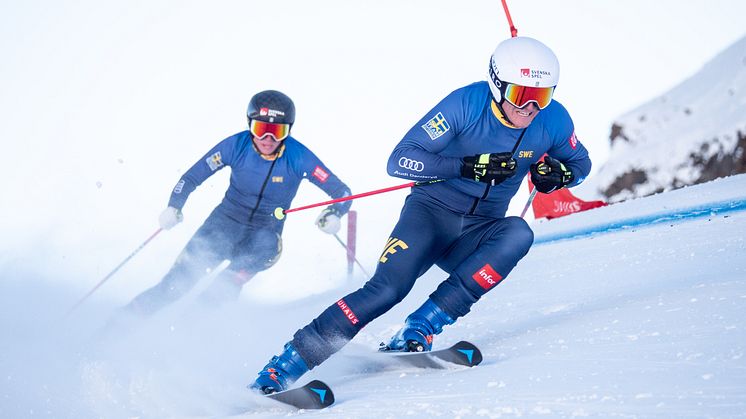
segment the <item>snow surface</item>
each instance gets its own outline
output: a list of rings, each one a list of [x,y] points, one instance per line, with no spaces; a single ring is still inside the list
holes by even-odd
[[[28,270],[0,283],[0,380],[0,409],[3,417],[106,418],[151,417],[459,417],[743,417],[746,413],[746,210],[746,174],[593,210],[535,225],[537,243],[505,282],[476,304],[471,313],[436,337],[437,348],[466,338],[480,346],[486,359],[474,369],[423,370],[396,365],[374,349],[392,334],[409,311],[418,306],[445,276],[437,267],[424,275],[403,302],[367,327],[340,352],[300,380],[324,379],[335,390],[336,404],[325,411],[295,411],[244,390],[257,371],[294,332],[342,294],[363,284],[359,276],[320,294],[289,302],[257,297],[205,313],[187,299],[161,313],[146,325],[128,332],[112,334],[101,330],[112,312],[112,302],[97,296],[67,318],[63,314],[82,292]],[[644,220],[696,208],[722,208],[725,201],[732,208],[701,212],[656,223],[629,223],[629,227],[572,237],[572,232],[615,220]],[[564,233],[562,240],[546,239]]]
[[[184,301],[153,319],[146,327],[122,336],[99,335],[114,309],[157,281],[224,193],[228,171],[213,176],[190,197],[183,224],[153,240],[67,319],[63,314],[153,232],[170,190],[183,172],[220,139],[245,128],[244,109],[251,94],[272,87],[292,95],[300,112],[294,132],[358,193],[401,183],[382,172],[389,152],[411,124],[451,90],[484,77],[486,59],[497,41],[509,36],[500,2],[480,0],[464,4],[445,0],[383,1],[363,5],[345,0],[269,2],[234,0],[209,3],[162,0],[120,2],[42,0],[4,3],[0,15],[1,138],[5,157],[0,178],[0,273],[0,416],[9,418],[172,417],[288,416],[297,414],[246,393],[244,386],[292,333],[338,297],[364,283],[361,273],[346,279],[343,248],[313,225],[317,212],[305,211],[288,218],[281,261],[247,285],[239,304],[203,314]],[[743,268],[742,217],[734,213],[711,219],[689,217],[666,230],[664,224],[536,246],[508,280],[476,307],[473,313],[441,336],[438,346],[468,337],[484,348],[487,359],[478,369],[440,372],[389,369],[376,358],[361,368],[352,360],[369,354],[444,277],[438,270],[425,274],[406,301],[366,329],[350,346],[311,374],[335,385],[339,403],[327,412],[306,414],[331,417],[400,417],[408,413],[448,417],[609,415],[626,416],[736,416],[744,409],[737,374],[742,368]],[[563,76],[556,97],[572,112],[579,135],[599,167],[608,154],[606,138],[612,118],[676,84],[721,49],[743,36],[744,1],[722,0],[717,8],[679,1],[565,2],[509,2],[519,33],[547,41],[562,60]],[[357,200],[353,208],[359,211],[358,256],[370,272],[398,214],[405,191]],[[581,233],[639,208],[638,221],[647,213],[646,200],[537,225],[537,241]],[[633,374],[635,370],[652,368],[660,358],[679,372],[674,386],[666,386],[662,374]],[[658,298],[651,284],[661,271],[686,280],[660,284],[669,313],[647,300]],[[297,206],[327,199],[315,188],[303,185],[296,198]],[[679,346],[643,358],[670,330]],[[645,319],[667,321],[657,337],[642,337]],[[256,43],[279,44],[286,53],[258,57]],[[660,267],[649,260],[663,249],[670,252]],[[719,187],[725,194],[745,188],[739,183]],[[520,212],[526,196],[514,198],[514,213]],[[711,230],[684,232],[685,227],[702,224]],[[651,243],[663,233],[669,241],[651,248]],[[358,374],[364,368],[382,370],[374,375]],[[723,306],[706,304],[715,293]],[[350,155],[350,149],[366,152],[364,158]],[[600,247],[616,236],[613,249]],[[696,277],[704,290],[690,288]],[[629,310],[646,303],[653,309]]]

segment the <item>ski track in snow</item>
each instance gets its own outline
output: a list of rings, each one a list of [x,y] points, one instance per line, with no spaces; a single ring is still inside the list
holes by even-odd
[[[361,285],[359,281],[291,303],[273,304],[256,298],[210,312],[200,311],[186,299],[140,327],[105,333],[101,329],[112,312],[112,302],[94,299],[69,319],[60,316],[81,291],[66,289],[47,278],[23,273],[0,282],[2,338],[0,345],[0,409],[5,417],[93,418],[164,417],[426,417],[744,417],[746,410],[746,333],[743,322],[746,306],[746,210],[676,220],[537,244],[504,282],[475,305],[471,313],[436,337],[437,348],[466,339],[478,345],[486,358],[479,367],[424,370],[396,365],[375,352],[378,343],[392,335],[408,312],[417,307],[445,275],[435,268],[421,278],[408,298],[365,329],[337,355],[302,378],[299,385],[315,378],[325,381],[334,389],[337,404],[323,411],[295,411],[248,392],[245,387],[274,352],[301,327],[342,294]],[[580,229],[599,217],[608,221],[656,211],[661,207],[705,205],[746,190],[746,176],[738,176],[535,225],[537,241],[560,230]]]

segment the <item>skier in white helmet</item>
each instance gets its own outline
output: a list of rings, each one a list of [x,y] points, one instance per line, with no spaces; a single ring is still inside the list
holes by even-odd
[[[573,122],[565,108],[552,97],[560,75],[556,55],[540,41],[526,37],[517,37],[500,42],[490,60],[487,80],[454,90],[412,126],[390,155],[387,168],[390,175],[417,181],[440,180],[444,181],[413,188],[381,256],[374,276],[361,288],[337,300],[309,324],[297,331],[281,353],[270,360],[250,387],[269,393],[283,390],[307,371],[319,365],[349,341],[366,325],[401,301],[412,288],[416,280],[435,264],[449,275],[419,308],[406,318],[404,327],[380,348],[389,351],[430,351],[434,336],[469,312],[473,304],[506,278],[533,243],[533,232],[522,218],[506,215],[508,204],[520,187],[523,177],[529,173],[537,191],[545,193],[579,184],[589,173],[591,164],[587,151],[575,136]]]

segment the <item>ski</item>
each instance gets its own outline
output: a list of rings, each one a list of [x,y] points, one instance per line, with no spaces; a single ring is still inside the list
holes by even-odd
[[[301,387],[293,388],[280,392],[268,394],[267,397],[285,404],[301,409],[323,409],[333,404],[335,400],[334,395],[330,387],[324,383],[318,380],[314,380]]]
[[[472,367],[480,364],[483,359],[481,352],[474,344],[466,341],[461,341],[448,348],[433,351],[421,352],[382,351],[396,357],[397,359],[419,368],[431,368],[442,369],[446,368],[441,361],[464,366]]]

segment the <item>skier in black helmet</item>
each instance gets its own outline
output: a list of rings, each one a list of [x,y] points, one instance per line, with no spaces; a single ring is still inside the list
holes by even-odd
[[[302,180],[306,178],[334,199],[350,195],[350,189],[313,153],[290,134],[295,118],[295,108],[291,99],[280,91],[268,90],[256,94],[250,101],[247,112],[249,129],[233,135],[221,141],[197,161],[180,179],[172,191],[166,208],[158,218],[161,229],[168,230],[182,221],[182,210],[190,194],[209,177],[226,166],[231,168],[230,184],[221,203],[216,207],[189,241],[170,270],[159,283],[134,298],[125,308],[126,312],[143,315],[151,314],[187,293],[205,273],[227,259],[231,263],[214,281],[203,295],[203,301],[212,302],[237,297],[243,285],[256,274],[273,266],[281,254],[281,237],[284,221],[273,217],[273,211],[278,207],[289,208]],[[340,218],[349,210],[351,200],[326,207],[315,221],[321,231],[335,235],[340,227]]]

